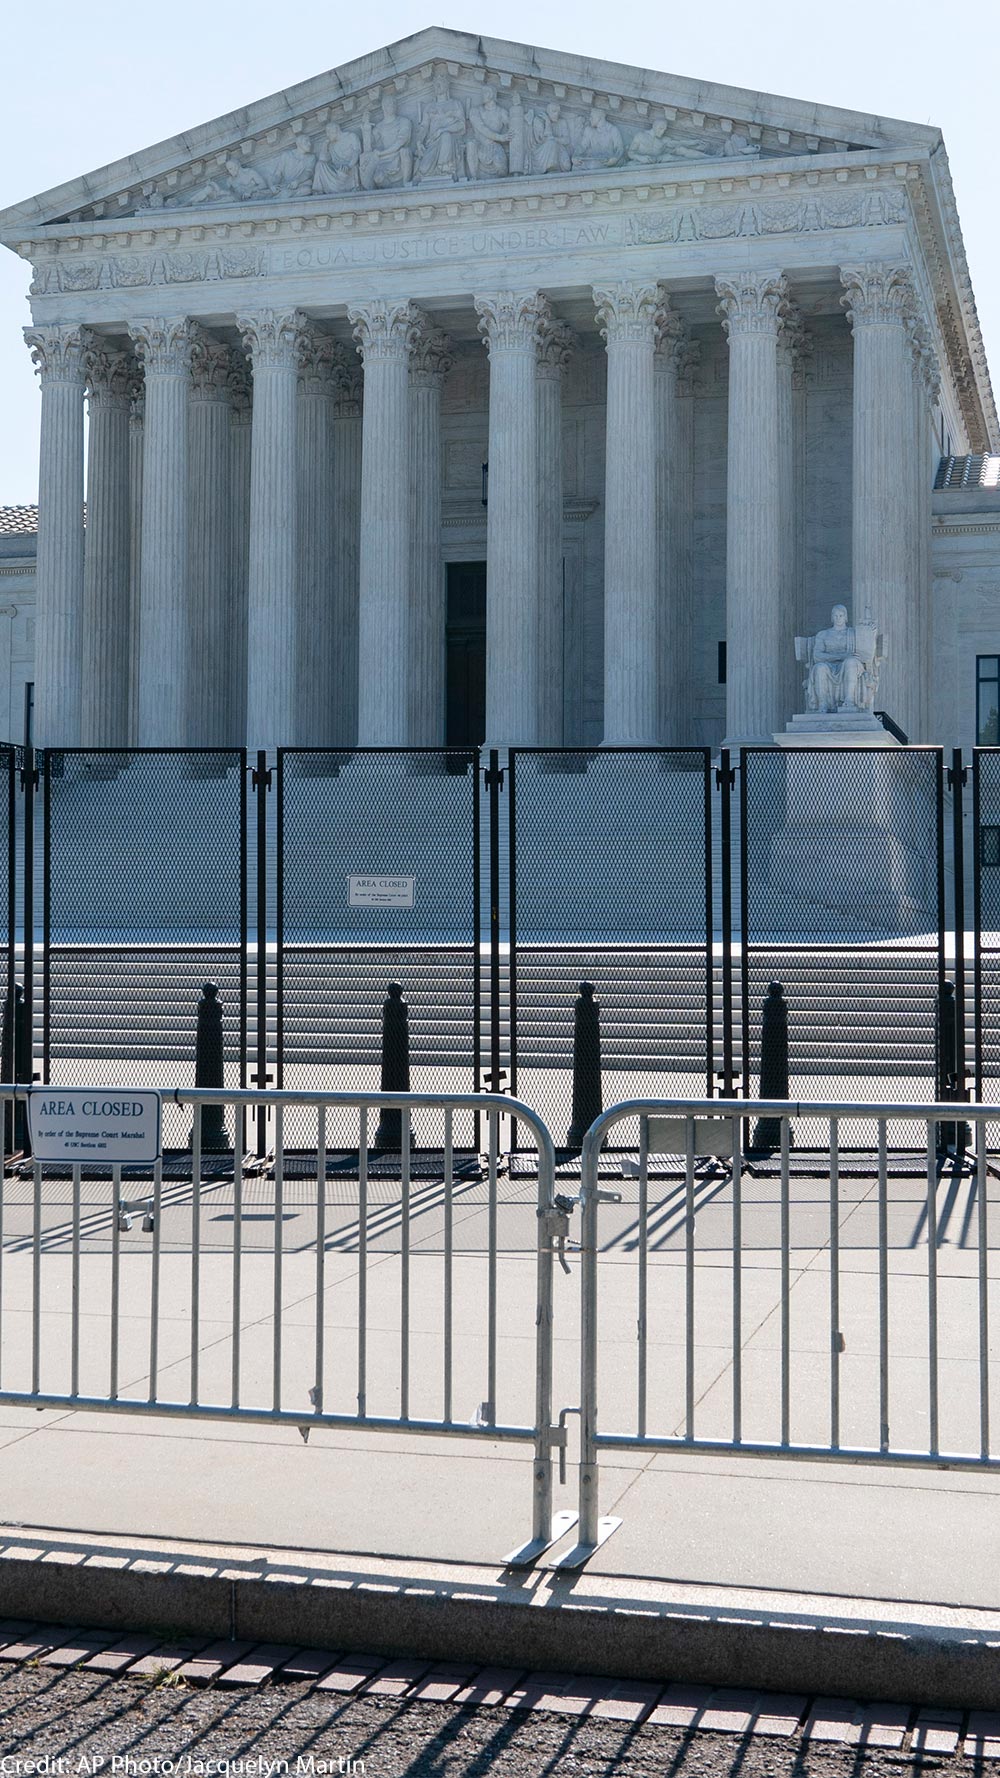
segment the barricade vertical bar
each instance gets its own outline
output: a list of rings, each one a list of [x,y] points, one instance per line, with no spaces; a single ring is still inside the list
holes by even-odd
[[[829,1231],[830,1259],[830,1346],[831,1360],[830,1383],[830,1408],[831,1444],[834,1449],[839,1448],[840,1436],[840,1338],[839,1209],[839,1120],[831,1116],[829,1123],[830,1192]]]
[[[32,1389],[34,1393],[40,1392],[40,1325],[41,1303],[41,1226],[42,1204],[42,1164],[36,1160],[33,1167],[33,1236],[32,1265]]]
[[[965,1100],[967,1070],[966,1049],[965,908],[963,790],[966,779],[962,750],[956,747],[953,751],[950,778],[952,791],[953,885],[953,912],[955,959],[954,971],[956,1014],[956,1083],[958,1100]]]
[[[741,1342],[742,1320],[742,1172],[741,1121],[737,1116],[731,1119],[733,1163],[732,1243],[733,1247],[732,1309],[733,1366],[732,1389],[733,1415],[733,1442],[739,1444],[742,1438],[742,1357]]]
[[[597,1287],[598,1202],[597,1198],[599,1142],[590,1131],[585,1138],[581,1158],[581,1412],[579,1495],[579,1536],[581,1547],[596,1546],[598,1538],[599,1499],[599,1475],[596,1444],[598,1405],[597,1358],[598,1354],[597,1327],[598,1306]]]
[[[201,1166],[202,1104],[195,1101],[193,1112],[191,1170],[192,1174],[191,1235],[191,1353],[190,1366],[191,1404],[197,1404],[199,1396],[201,1250]]]
[[[930,1121],[926,1126],[927,1151],[926,1155],[928,1268],[928,1365],[930,1448],[931,1454],[936,1454],[939,1447],[938,1346],[937,1255],[937,1220],[936,1203],[937,1173],[935,1125]]]
[[[256,791],[256,1071],[253,1082],[263,1091],[267,1085],[267,811],[266,799],[267,783],[266,753],[258,750],[254,784]],[[266,1133],[267,1112],[265,1103],[260,1101],[257,1114],[257,1156],[262,1159],[267,1152]]]
[[[357,1390],[358,1416],[363,1419],[367,1410],[367,1249],[368,1225],[368,1107],[362,1106],[359,1116],[359,1143],[358,1160],[359,1182],[359,1213],[358,1222],[359,1244],[358,1279],[358,1365]]]
[[[491,1109],[488,1115],[489,1127],[488,1190],[488,1288],[487,1343],[488,1347],[487,1424],[495,1424],[497,1341],[497,1192],[499,1125],[499,1114]]]
[[[888,1214],[887,1167],[887,1120],[881,1117],[878,1121],[878,1249],[879,1334],[880,1451],[885,1452],[889,1449],[889,1312],[888,1289]]]
[[[647,1410],[647,1337],[648,1233],[648,1167],[649,1135],[648,1118],[641,1117],[640,1124],[638,1213],[639,1223],[638,1256],[638,1303],[637,1330],[638,1348],[637,1355],[638,1437],[646,1437]]]
[[[411,1189],[410,1166],[411,1133],[410,1114],[404,1109],[401,1118],[401,1291],[400,1414],[403,1421],[409,1418],[410,1349],[410,1295]]]
[[[787,1445],[790,1438],[790,1181],[789,1119],[783,1116],[780,1127],[780,1172],[781,1320],[781,1444]]]
[[[453,1112],[449,1107],[444,1113],[444,1184],[445,1188],[444,1223],[444,1261],[443,1346],[444,1366],[443,1389],[443,1416],[446,1423],[452,1419],[453,1316]]]
[[[122,1207],[121,1192],[121,1164],[115,1164],[112,1169],[112,1268],[110,1314],[111,1323],[110,1338],[110,1381],[109,1394],[112,1401],[118,1398],[120,1303],[120,1221]]]
[[[150,1379],[149,1400],[154,1403],[157,1398],[158,1374],[160,1277],[162,1203],[162,1160],[158,1159],[154,1165],[153,1188],[153,1228],[150,1312],[150,1356],[149,1363]]]
[[[971,1127],[974,1146],[974,1179],[977,1198],[979,1358],[980,1386],[980,1435],[981,1457],[988,1458],[990,1450],[988,1257],[989,1252],[987,1174],[985,1150],[985,1126],[977,1120]]]
[[[316,1169],[317,1189],[315,1365],[315,1387],[314,1406],[317,1413],[323,1412],[324,1365],[326,1210],[326,1107],[321,1105],[317,1111],[317,1165]]]
[[[694,1338],[695,1334],[695,1202],[694,1194],[695,1138],[695,1120],[689,1115],[685,1120],[685,1370],[685,1435],[689,1440],[694,1438],[695,1390]]]
[[[552,1419],[553,1337],[553,1260],[552,1243],[546,1236],[543,1215],[552,1209],[554,1197],[554,1157],[549,1139],[536,1130],[535,1137],[539,1172],[538,1189],[537,1259],[535,1456],[533,1494],[533,1538],[541,1547],[549,1544],[552,1533],[552,1458],[550,1431]]]
[[[281,1405],[282,1324],[283,1280],[283,1203],[284,1199],[283,1106],[280,1102],[275,1108],[274,1218],[275,1226],[274,1242],[273,1317],[273,1406],[277,1412]]]
[[[82,1169],[79,1164],[74,1164],[72,1170],[72,1224],[71,1247],[71,1395],[75,1398],[79,1392],[80,1308],[80,1252],[81,1230],[81,1189]]]

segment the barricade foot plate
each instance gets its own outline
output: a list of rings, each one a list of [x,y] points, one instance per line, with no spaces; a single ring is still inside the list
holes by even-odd
[[[551,1536],[547,1539],[535,1538],[517,1548],[504,1558],[504,1566],[518,1568],[532,1566],[539,1556],[549,1549],[571,1530],[578,1520],[578,1514],[574,1511],[564,1508],[553,1515]]]
[[[565,1554],[546,1565],[553,1569],[570,1570],[582,1568],[593,1555],[622,1524],[622,1517],[607,1516],[598,1519],[596,1540],[592,1543],[578,1543]]]

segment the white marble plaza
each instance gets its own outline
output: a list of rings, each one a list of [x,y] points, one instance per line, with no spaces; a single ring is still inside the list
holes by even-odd
[[[944,146],[936,129],[433,28],[14,207],[0,215],[0,239],[33,265],[31,347],[41,378],[42,429],[34,664],[36,742],[61,745],[404,745],[450,741],[560,745],[767,742],[806,706],[794,638],[822,632],[840,602],[886,637],[877,700],[912,740],[946,739],[961,651],[932,581],[932,486],[939,457],[1000,450],[998,428]]]

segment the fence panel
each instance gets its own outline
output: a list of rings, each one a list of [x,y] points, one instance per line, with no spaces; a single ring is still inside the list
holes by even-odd
[[[604,1097],[615,1098],[645,1091],[711,1091],[713,1068],[712,899],[710,757],[705,749],[649,750],[607,748],[594,751],[517,749],[510,753],[507,793],[509,836],[509,997],[511,1090],[536,1108],[561,1142],[567,1142],[571,1127],[574,1006],[581,981],[593,982],[600,1007]]]
[[[379,1086],[383,1005],[390,982],[399,983],[407,1007],[413,1090],[478,1091],[481,1075],[479,792],[478,754],[469,750],[356,750],[332,752],[290,749],[279,752],[277,783],[277,1085],[290,1089],[366,1091]],[[454,1139],[465,1149],[480,1147],[476,1119],[461,1118]],[[329,1131],[330,1149],[355,1146],[346,1123]],[[293,1126],[286,1135],[290,1149],[299,1141]]]
[[[787,1008],[791,1093],[930,1100],[936,1096],[935,1038],[938,997],[944,981],[944,864],[943,755],[934,748],[860,749],[744,749],[741,758],[742,1077],[744,1097],[756,1090],[761,1060],[761,1013],[772,980],[781,983]]]
[[[228,1084],[245,1085],[247,1001],[246,814],[245,754],[239,750],[80,750],[47,750],[40,755],[43,798],[42,1072],[45,1083],[191,1086],[194,1082],[197,1003],[204,980],[216,982],[223,1008],[224,1060]],[[190,1116],[167,1110],[166,1148],[184,1149],[190,1135]]]

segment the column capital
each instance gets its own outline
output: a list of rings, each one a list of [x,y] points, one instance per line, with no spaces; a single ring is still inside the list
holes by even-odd
[[[491,358],[497,351],[532,352],[536,350],[538,329],[545,317],[548,307],[544,298],[534,291],[498,291],[474,297],[474,307],[479,318],[478,329]]]
[[[411,386],[424,387],[435,387],[441,384],[454,363],[453,342],[450,335],[442,329],[435,326],[426,318],[415,329],[410,348],[410,376]]]
[[[141,388],[141,376],[136,358],[131,352],[111,349],[96,345],[85,353],[84,362],[87,395],[92,413],[97,408],[129,412]]]
[[[300,393],[310,397],[328,398],[334,395],[345,363],[345,353],[333,336],[310,324],[304,327],[297,337],[297,357]]]
[[[776,336],[787,299],[787,281],[780,271],[747,271],[715,278],[715,286],[719,301],[717,311],[722,318],[724,331],[730,339],[735,335],[768,334]]]
[[[905,264],[873,261],[854,266],[841,267],[840,276],[846,292],[841,300],[853,329],[863,326],[896,324],[904,326],[913,314],[915,299],[911,267]]]
[[[576,335],[567,323],[554,315],[546,302],[546,311],[539,321],[536,332],[537,352],[536,375],[543,380],[562,380],[568,367],[571,358],[579,343]]]
[[[86,354],[95,344],[94,336],[83,326],[48,325],[24,329],[24,338],[32,357],[33,363],[43,385],[59,383],[82,384],[86,369]]]
[[[137,356],[146,374],[184,376],[190,374],[192,346],[196,335],[196,325],[188,318],[152,318],[129,322],[129,331]]]
[[[348,306],[348,317],[353,329],[359,352],[366,364],[373,361],[406,358],[417,329],[424,323],[425,318],[417,306],[408,300],[373,299],[370,303]]]
[[[642,344],[654,342],[657,318],[663,306],[662,295],[658,283],[631,280],[592,289],[599,329],[607,343],[633,343]]]
[[[226,402],[229,398],[229,369],[230,353],[228,348],[201,328],[196,328],[191,348],[192,398],[199,402]]]
[[[297,309],[278,310],[263,309],[252,314],[238,314],[235,321],[253,372],[263,369],[296,369],[300,337],[307,326],[306,317]]]

